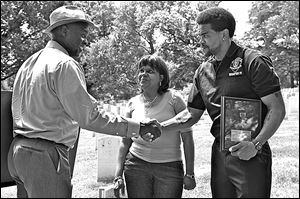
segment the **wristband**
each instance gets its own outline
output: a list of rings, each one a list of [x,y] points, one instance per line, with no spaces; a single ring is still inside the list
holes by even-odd
[[[256,143],[252,142],[254,145],[256,150],[259,150],[257,151],[261,150],[261,149],[263,145],[262,146],[261,142],[257,141]]]

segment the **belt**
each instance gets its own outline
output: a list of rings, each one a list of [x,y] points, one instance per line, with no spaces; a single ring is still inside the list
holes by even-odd
[[[26,139],[34,139],[46,141],[52,143],[56,145],[61,146],[67,149],[69,149],[69,147],[61,143],[56,143],[55,141],[49,140],[42,138],[33,138],[27,137],[21,134],[17,134],[15,137]]]

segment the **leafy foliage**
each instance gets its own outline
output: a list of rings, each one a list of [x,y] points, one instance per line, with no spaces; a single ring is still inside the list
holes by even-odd
[[[255,1],[250,12],[250,21],[253,27],[244,37],[244,42],[248,42],[249,46],[262,51],[271,57],[276,71],[280,77],[282,83],[284,87],[294,87],[299,85],[299,1]]]
[[[199,37],[196,22],[198,12],[210,7],[219,5],[221,1],[201,1],[197,2],[187,1],[128,1],[122,2],[100,1],[1,1],[1,82],[7,80],[10,87],[13,82],[13,76],[22,64],[30,55],[44,47],[49,38],[41,31],[47,26],[50,13],[59,6],[67,4],[73,4],[83,9],[97,25],[97,29],[91,29],[86,48],[82,53],[80,61],[85,68],[88,90],[98,99],[127,99],[138,91],[135,74],[136,70],[136,64],[143,55],[156,53],[165,59],[169,68],[171,79],[171,87],[178,89],[183,89],[191,82],[194,72],[204,59],[203,55],[198,51],[199,43]],[[250,23],[254,26],[239,43],[254,48],[258,49],[271,56],[276,70],[280,77],[284,87],[297,86],[299,81],[299,2],[293,1],[255,1],[249,14]]]
[[[135,66],[131,63],[137,63],[136,57],[141,57],[131,55],[132,51],[128,51],[122,46],[115,45],[116,41],[115,38],[111,38],[107,39],[103,38],[96,42],[91,45],[91,47],[87,48],[87,55],[83,59],[83,61],[86,65],[86,71],[87,81],[91,86],[90,91],[92,95],[96,96],[105,100],[114,99],[128,99],[136,93],[137,89],[136,82],[134,81],[135,77]]]
[[[40,1],[1,1],[1,81],[6,79],[14,75],[22,64],[30,55],[39,50],[45,45],[48,39],[47,35],[43,34],[42,31],[48,24],[48,18],[52,10],[62,5],[64,3],[59,1],[49,2],[45,3]]]

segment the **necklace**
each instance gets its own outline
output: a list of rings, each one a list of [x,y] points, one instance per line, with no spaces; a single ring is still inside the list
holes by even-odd
[[[157,94],[153,100],[147,100],[144,95],[143,93],[142,97],[143,97],[145,109],[145,110],[147,114],[150,108],[151,108],[153,104],[156,100],[158,96]]]

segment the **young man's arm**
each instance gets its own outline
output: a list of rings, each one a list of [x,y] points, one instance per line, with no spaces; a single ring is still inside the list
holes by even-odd
[[[194,161],[195,157],[194,155],[195,151],[194,146],[193,134],[192,130],[190,131],[181,133],[181,137],[182,137],[184,153],[185,161],[185,175],[183,181],[184,185],[184,189],[191,190],[195,188],[196,187],[196,183],[194,173]]]
[[[248,160],[256,155],[257,151],[254,145],[259,142],[260,145],[262,145],[270,138],[271,138],[276,131],[278,129],[284,118],[286,113],[285,111],[285,107],[281,91],[279,91],[268,95],[261,98],[264,104],[267,106],[268,110],[263,126],[260,132],[252,142],[241,142],[238,144],[233,146],[228,150],[230,150],[232,155],[234,156],[238,156],[239,158],[244,160]]]
[[[204,111],[205,110],[201,110],[189,107],[189,108],[186,109],[179,113],[174,117],[161,123],[162,130],[166,130],[170,131],[175,130],[180,130],[191,127],[193,125],[199,121]]]

